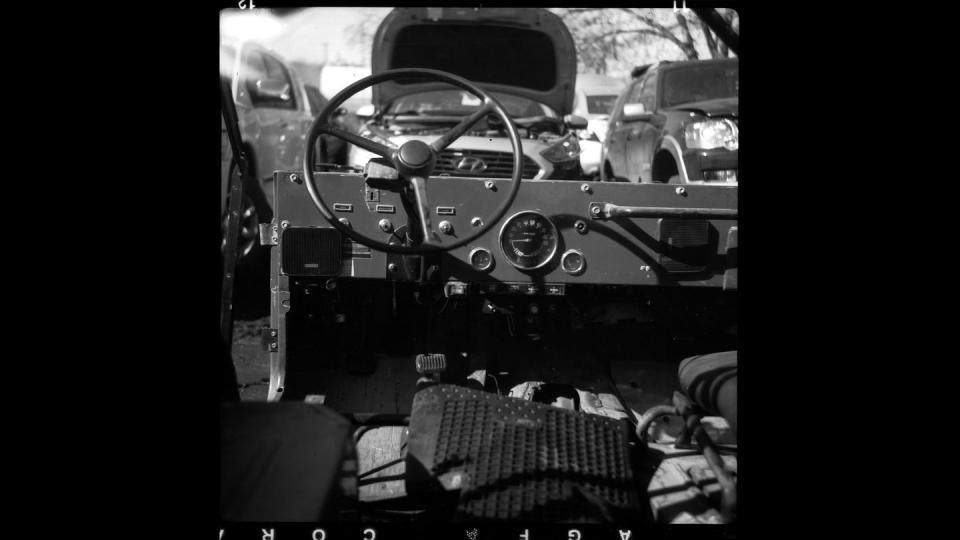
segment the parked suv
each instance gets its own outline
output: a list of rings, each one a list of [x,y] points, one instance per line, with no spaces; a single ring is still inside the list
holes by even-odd
[[[736,185],[738,181],[738,97],[739,75],[737,58],[701,61],[663,62],[644,68],[620,96],[613,110],[602,152],[602,180],[607,181],[674,183],[702,183]]]
[[[303,162],[305,139],[313,119],[307,95],[298,76],[278,55],[252,42],[224,41],[220,47],[220,71],[231,80],[231,94],[235,102],[243,144],[257,182],[245,184],[240,237],[240,255],[248,255],[257,243],[258,223],[269,222],[272,217],[272,189],[265,189],[265,184],[272,182],[274,170],[290,170],[299,168]],[[221,215],[225,217],[228,175],[233,166],[233,157],[224,126],[222,133]]]

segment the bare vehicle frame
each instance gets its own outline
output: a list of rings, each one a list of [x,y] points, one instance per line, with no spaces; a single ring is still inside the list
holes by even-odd
[[[221,519],[228,522],[375,522],[732,523],[736,521],[736,403],[738,186],[638,184],[592,181],[523,179],[523,145],[528,134],[490,92],[503,86],[442,69],[441,55],[422,65],[386,65],[331,98],[309,132],[303,169],[275,172],[273,222],[260,225],[260,243],[270,248],[271,326],[262,333],[271,358],[268,402],[223,401],[221,408]],[[374,96],[403,94],[406,84],[456,88],[481,104],[474,113],[448,121],[440,136],[394,144],[343,131],[330,120],[335,110],[355,93],[374,86]],[[511,8],[398,8],[382,24],[428,37],[434,25],[489,27],[491,55],[505,52],[495,45],[497,28],[536,33],[560,20],[547,10]],[[513,169],[507,178],[434,175],[438,156],[464,133],[475,133],[479,123],[510,143]],[[317,164],[316,139],[323,135],[338,137],[375,155],[360,173]],[[556,65],[569,65],[571,50],[560,47]],[[709,10],[698,10],[707,23],[719,24]],[[377,35],[399,30],[382,26]]]

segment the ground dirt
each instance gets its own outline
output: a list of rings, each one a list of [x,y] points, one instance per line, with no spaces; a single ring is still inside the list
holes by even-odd
[[[239,387],[241,401],[265,401],[267,397],[269,374],[269,353],[264,350],[261,343],[261,328],[269,325],[269,316],[259,319],[234,321],[232,349],[231,350]]]

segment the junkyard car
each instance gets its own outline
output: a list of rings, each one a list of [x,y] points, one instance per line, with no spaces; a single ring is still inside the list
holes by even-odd
[[[612,114],[602,153],[603,164],[602,177],[607,181],[674,183],[703,183],[736,185],[738,181],[738,105],[739,71],[737,58],[678,62],[663,62],[649,67],[627,87],[618,100]]]
[[[256,244],[259,223],[269,221],[272,216],[272,190],[266,185],[273,180],[273,171],[297,168],[303,163],[305,138],[313,119],[307,94],[295,71],[289,68],[278,55],[255,43],[246,41],[224,40],[220,47],[220,72],[229,77],[244,147],[251,162],[251,169],[257,181],[245,185],[240,234],[241,255],[248,255]],[[228,176],[233,159],[223,128],[221,147],[221,192],[226,197]],[[221,205],[222,216],[225,206]]]
[[[602,143],[606,135],[609,116],[620,93],[625,85],[623,80],[601,75],[583,74],[577,76],[576,99],[575,103],[574,114],[587,120],[587,128],[579,132],[581,152],[580,158],[582,171],[586,177],[594,178],[599,176],[602,148]]]
[[[572,85],[556,84],[568,72],[549,68],[577,63],[553,13],[525,8],[397,8],[385,19],[377,33],[372,74],[332,97],[308,134],[306,161],[297,169],[277,172],[273,184],[276,214],[260,237],[271,250],[271,317],[262,337],[270,358],[268,403],[224,403],[221,409],[221,517],[223,521],[399,521],[421,523],[456,521],[730,523],[736,516],[737,187],[693,184],[681,193],[673,186],[554,180],[531,174],[531,131],[539,121],[556,129],[558,116],[573,107]],[[332,115],[348,98],[371,86],[383,128],[430,130],[430,135],[366,137],[334,125]],[[318,171],[314,142],[323,134],[339,137],[375,156],[363,162],[362,171]],[[451,166],[448,151],[479,152],[460,141],[477,138],[478,124],[503,135],[483,135],[505,155],[501,178],[483,169]],[[476,72],[456,75],[441,68],[461,67],[468,52]],[[533,74],[527,56],[514,54],[519,44],[542,60]],[[546,120],[526,121],[535,109]]]
[[[374,75],[393,69],[416,66],[444,70],[476,81],[504,105],[523,136],[523,177],[527,179],[575,179],[581,177],[579,141],[570,128],[586,128],[584,119],[570,116],[573,106],[576,65],[573,41],[568,29],[558,17],[547,11],[516,10],[506,17],[488,17],[489,10],[434,8],[440,10],[438,19],[429,16],[411,18],[408,12],[394,11],[384,20],[375,38],[372,71]],[[481,104],[475,97],[460,89],[412,80],[386,84],[373,88],[373,101],[378,113],[361,131],[361,136],[398,145],[410,140],[431,142],[465,115],[477,111]],[[484,177],[507,177],[510,170],[510,146],[502,124],[491,114],[440,154],[436,172],[441,175],[468,174]],[[374,155],[361,149],[353,149],[349,164],[360,170]],[[510,62],[500,63],[496,60],[520,52],[524,57],[538,59],[520,66]]]

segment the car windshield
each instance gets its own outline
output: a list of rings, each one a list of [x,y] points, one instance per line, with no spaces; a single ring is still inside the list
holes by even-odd
[[[617,99],[617,95],[613,94],[614,95],[600,95],[586,96],[588,114],[609,114],[611,111]]]
[[[668,70],[664,73],[662,107],[671,107],[683,104],[723,98],[738,98],[739,76],[739,69],[737,63],[724,63],[701,65]]]
[[[482,103],[481,99],[467,92],[451,89],[416,93],[398,98],[387,109],[386,114],[402,114],[443,116],[450,115],[461,116],[469,114],[479,109]],[[503,106],[511,117],[552,116],[557,115],[546,106],[526,98],[495,92],[490,92],[493,97]]]

